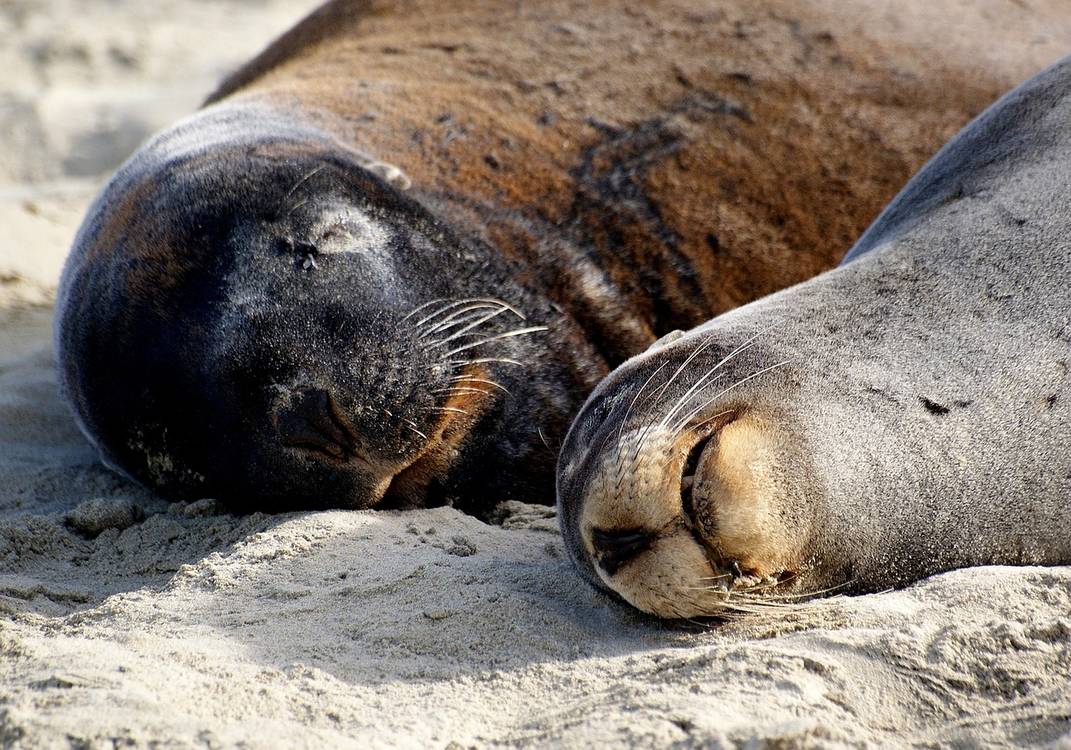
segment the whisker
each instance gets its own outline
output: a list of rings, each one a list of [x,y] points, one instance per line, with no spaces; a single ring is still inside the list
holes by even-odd
[[[755,334],[749,338],[724,357],[701,377],[696,382],[663,418],[659,423],[659,428],[664,428],[669,421],[677,412],[704,381],[708,377],[732,359],[741,353],[752,347],[759,336],[769,330],[768,328]]]
[[[702,404],[687,415],[672,428],[672,432],[676,433],[686,425],[689,420],[723,395],[743,384],[763,374],[783,366],[790,364],[791,360],[785,360],[762,369],[740,380],[716,394]],[[703,424],[711,420],[704,420]]]
[[[454,386],[455,387],[436,389],[430,391],[431,394],[448,393],[446,394],[463,393],[472,393],[485,395],[489,392],[487,390],[475,388]]]
[[[468,360],[451,360],[447,361],[441,360],[436,364],[444,364],[448,366],[453,366],[470,364],[501,363],[515,365],[525,367],[524,363],[513,359],[505,358],[485,357]]]
[[[694,349],[652,398],[657,399],[662,395],[694,358],[711,345],[714,339],[712,335]],[[630,459],[634,461],[640,450],[644,446],[651,431],[656,424],[652,421],[641,433],[638,441]]]
[[[309,202],[308,198],[299,201],[290,208],[285,216],[287,218],[295,211]]]
[[[663,385],[655,397],[658,398],[675,380],[688,365],[692,360],[713,343],[714,337],[710,336],[703,343],[696,347]]]
[[[705,581],[707,580],[714,581],[732,577],[732,573],[725,573],[720,575],[705,577],[700,577],[695,580]]]
[[[432,314],[421,319],[415,325],[418,327],[430,320],[443,313],[454,308],[468,304],[483,303],[487,303],[500,306],[512,312],[522,320],[526,319],[524,315],[514,307],[501,300],[493,298],[467,298],[452,301]]]
[[[778,603],[766,601],[762,602],[754,601],[756,602],[748,602],[747,605],[742,605],[738,602],[733,602],[733,607],[738,611],[759,615],[768,614],[773,611],[783,614],[787,610],[797,611],[798,606],[791,603]]]
[[[448,412],[461,414],[469,416],[469,412],[459,408],[453,407],[430,407],[423,410],[428,411]]]
[[[501,314],[506,308],[483,302],[462,307],[448,314],[443,318],[432,325],[419,336],[422,338],[446,330],[457,325],[463,324],[471,320],[489,314],[483,311],[490,309],[496,314]]]
[[[299,187],[321,171],[328,165],[322,164],[313,169],[297,181],[283,197],[279,203],[284,204],[292,196]],[[298,207],[308,201],[304,201],[296,206],[290,208],[286,215],[287,217]]]
[[[705,383],[706,379],[713,373],[717,366],[704,373],[688,391],[682,396],[659,422],[657,426],[659,429],[663,429],[668,421],[686,404],[688,400],[697,389],[704,384],[711,385],[724,377],[725,373],[720,374]]]
[[[533,326],[531,327],[523,328],[499,334],[455,348],[447,352],[443,356],[451,356],[475,347],[480,346],[495,341],[532,333],[550,330],[547,326]]]
[[[546,438],[543,434],[541,428],[537,426],[537,433],[539,437],[543,443],[545,447],[552,450],[550,445]]]
[[[448,298],[437,298],[424,303],[415,308],[402,318],[400,322],[404,322],[417,313],[431,305],[442,302],[446,302]]]
[[[836,591],[841,590],[853,584],[855,579],[819,590],[791,594],[779,594],[772,596],[768,596],[756,597],[752,594],[744,594],[753,597],[757,599],[761,598],[776,601],[782,600],[799,599],[818,596]]]
[[[485,324],[495,317],[505,312],[504,307],[484,315],[473,322],[455,332],[445,338],[431,342],[428,346],[438,346],[464,335],[471,330]]]
[[[728,409],[717,413],[694,425],[694,429],[700,429],[710,422],[715,420],[723,416],[733,413],[734,409]],[[687,422],[686,418],[683,423],[679,427],[675,429],[674,433],[678,432],[683,429]]]
[[[490,380],[480,378],[470,377],[465,375],[461,375],[450,378],[448,382],[468,382],[485,384],[497,388],[505,393],[510,394],[509,390],[500,384]]]
[[[420,319],[414,323],[414,327],[418,328],[438,316],[447,311],[468,303],[468,300],[453,300],[444,305],[428,315]]]
[[[428,436],[424,433],[415,427],[410,424],[405,424],[409,429],[417,434],[424,439],[428,441]]]
[[[634,396],[627,409],[617,432],[616,440],[620,440],[622,432],[632,411],[638,400],[651,382],[668,363],[668,361],[664,361],[654,371],[641,386],[636,395]],[[603,445],[605,446],[605,439]]]
[[[791,573],[784,578],[769,580],[751,587],[734,589],[734,592],[746,593],[752,591],[766,589],[785,584],[794,580],[798,577],[795,573]]]

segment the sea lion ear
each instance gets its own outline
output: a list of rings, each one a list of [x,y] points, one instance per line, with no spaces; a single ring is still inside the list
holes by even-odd
[[[411,187],[411,180],[401,169],[391,164],[373,159],[368,159],[360,165],[374,174],[375,174],[393,187],[401,191],[405,191]]]
[[[676,329],[664,335],[649,345],[646,352],[651,352],[674,342],[684,336],[685,332],[679,329]]]
[[[407,191],[412,185],[411,179],[397,166],[380,160],[362,151],[340,141],[336,140],[335,145],[347,152],[359,166],[375,175],[391,186],[400,191]]]

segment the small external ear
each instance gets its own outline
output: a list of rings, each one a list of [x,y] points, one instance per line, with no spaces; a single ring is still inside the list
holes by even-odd
[[[354,157],[361,167],[374,174],[396,189],[404,191],[411,187],[411,180],[401,169],[394,165],[379,160],[369,155],[351,148],[346,148]]]
[[[393,187],[399,190],[404,191],[410,188],[412,183],[409,177],[400,169],[394,165],[376,160],[371,160],[361,165],[378,176]]]
[[[349,153],[360,166],[378,177],[394,188],[400,191],[408,190],[412,184],[411,180],[398,166],[382,161],[367,153],[335,139],[335,145]]]
[[[670,332],[655,341],[645,351],[650,352],[663,347],[683,337],[685,333],[683,330],[678,329]]]

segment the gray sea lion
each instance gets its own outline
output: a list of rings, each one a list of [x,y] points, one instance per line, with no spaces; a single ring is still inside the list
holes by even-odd
[[[506,497],[550,501],[556,446],[584,396],[608,370],[670,330],[686,327],[834,265],[838,253],[941,142],[1006,88],[1056,58],[1071,35],[1062,2],[1039,2],[1028,11],[1002,1],[832,4],[814,1],[652,2],[549,0],[533,6],[504,0],[467,5],[354,1],[328,3],[225,82],[203,110],[151,140],[121,168],[93,205],[75,241],[61,284],[55,335],[61,383],[83,430],[109,464],[172,497],[218,496],[246,508],[411,506],[455,502],[476,510]]]
[[[750,610],[831,590],[863,592],[901,585],[939,571],[979,564],[1057,564],[1071,559],[1071,57],[1012,91],[961,132],[913,179],[858,241],[840,268],[729,313],[630,360],[597,387],[569,432],[559,460],[558,494],[563,532],[578,568],[588,579],[645,611],[670,618]]]

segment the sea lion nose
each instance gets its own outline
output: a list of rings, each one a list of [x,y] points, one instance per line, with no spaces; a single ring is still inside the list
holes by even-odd
[[[619,568],[648,548],[654,540],[656,534],[642,529],[612,530],[593,529],[591,539],[595,552],[596,561],[610,576],[614,575]]]
[[[340,460],[354,454],[354,440],[352,434],[342,421],[333,400],[328,392],[319,388],[303,388],[291,391],[273,414],[273,422],[280,439],[285,445],[320,452]]]

